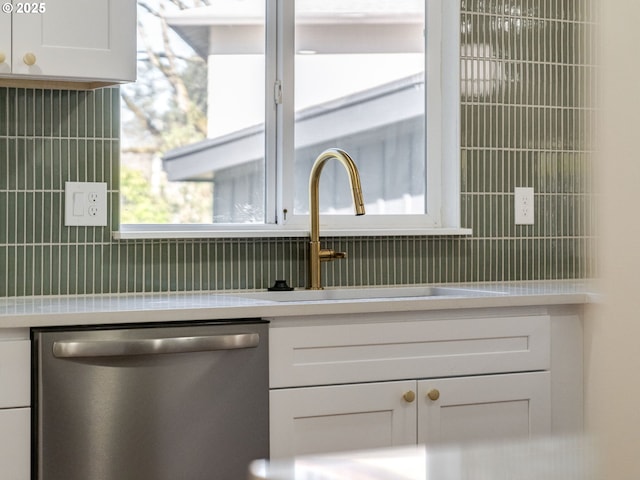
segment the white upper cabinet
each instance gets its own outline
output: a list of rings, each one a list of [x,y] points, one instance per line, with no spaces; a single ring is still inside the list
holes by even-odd
[[[0,50],[7,57],[0,67],[0,75],[7,75],[6,79],[0,79],[0,83],[6,85],[9,79],[22,80],[28,79],[115,83],[136,80],[136,0],[57,0],[53,2],[31,3],[13,2],[13,12],[0,14]]]

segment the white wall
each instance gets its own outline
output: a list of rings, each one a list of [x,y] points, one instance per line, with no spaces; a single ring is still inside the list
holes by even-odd
[[[640,2],[636,0],[608,0],[600,2],[602,11],[602,37],[598,42],[602,49],[603,74],[601,95],[604,111],[601,117],[602,151],[598,161],[604,197],[602,202],[600,232],[602,236],[602,247],[600,251],[603,272],[605,300],[603,305],[591,309],[585,332],[586,402],[586,423],[589,430],[599,435],[604,463],[604,479],[640,479],[640,471],[640,50]]]

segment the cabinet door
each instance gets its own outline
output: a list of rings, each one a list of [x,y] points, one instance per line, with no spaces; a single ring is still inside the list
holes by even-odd
[[[270,394],[270,449],[272,458],[384,447],[416,443],[416,401],[406,401],[403,396],[410,391],[415,393],[416,381],[395,382],[272,390]]]
[[[550,376],[548,372],[538,372],[487,376],[466,377],[425,380],[418,382],[418,442],[427,444],[476,442],[527,437],[550,433]]]
[[[31,9],[42,6],[46,10],[41,13],[17,13],[18,4],[14,2],[12,37],[13,43],[13,74],[19,74],[107,80],[134,80],[136,67],[136,0],[56,0],[55,2],[25,3]],[[24,60],[25,56],[30,54],[35,63],[27,65]]]
[[[2,471],[0,477],[4,480],[28,480],[30,477],[30,408],[22,408],[20,409],[8,409],[0,410],[0,463]]]
[[[0,74],[11,73],[11,15],[0,12]]]

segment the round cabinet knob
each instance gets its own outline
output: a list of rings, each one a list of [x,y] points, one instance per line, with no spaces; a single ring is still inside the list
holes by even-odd
[[[427,394],[427,396],[430,400],[435,401],[439,399],[440,395],[440,394],[439,390],[435,389],[431,389]]]
[[[23,58],[23,61],[26,65],[31,66],[35,64],[36,62],[36,56],[32,53],[26,53]]]
[[[4,63],[6,59],[6,55],[4,53],[0,52],[0,63]]]
[[[415,394],[414,392],[410,390],[403,395],[403,399],[408,403],[412,403],[415,399]]]

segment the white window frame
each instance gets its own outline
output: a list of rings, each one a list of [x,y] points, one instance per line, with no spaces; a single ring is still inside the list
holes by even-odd
[[[469,235],[470,229],[461,228],[460,217],[460,2],[448,0],[425,0],[426,8],[425,114],[426,118],[426,196],[427,212],[423,215],[367,215],[355,218],[349,215],[321,215],[321,234],[325,236],[410,235]],[[265,148],[266,216],[264,224],[153,225],[121,224],[114,237],[118,239],[153,238],[296,237],[309,235],[309,215],[294,215],[292,193],[278,187],[293,181],[294,155],[294,37],[295,23],[294,0],[267,1],[266,24],[266,71]]]

